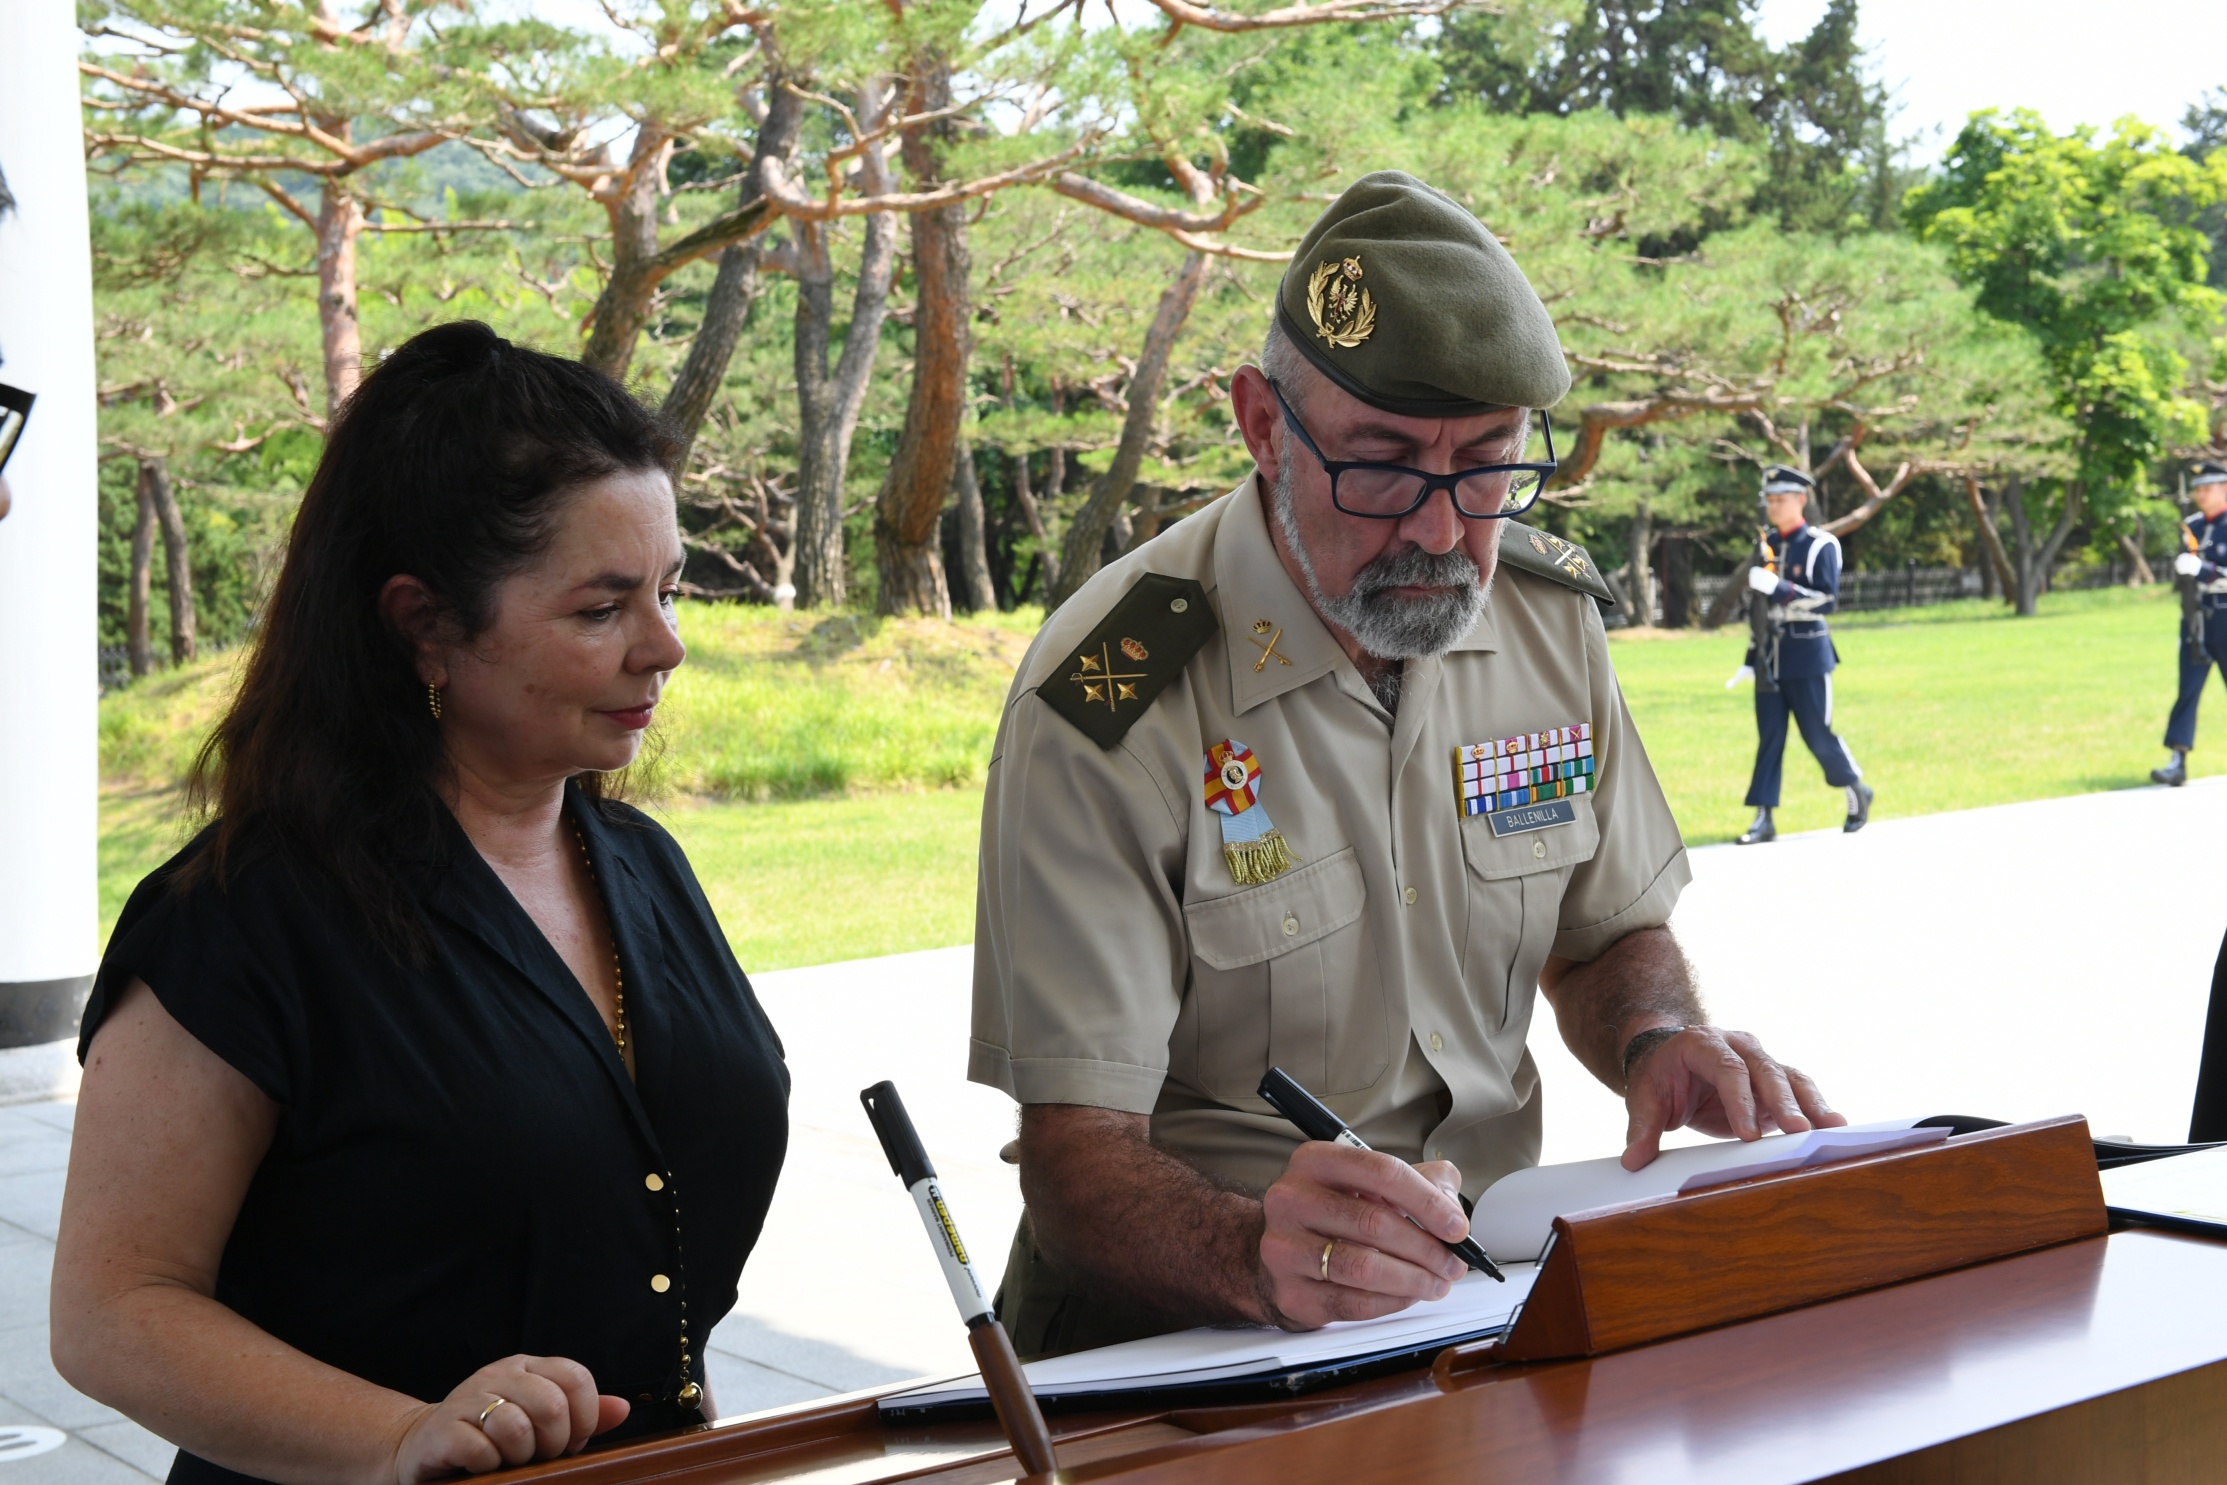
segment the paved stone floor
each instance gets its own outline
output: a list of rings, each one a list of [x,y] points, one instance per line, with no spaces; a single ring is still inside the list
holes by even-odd
[[[2083,1111],[2099,1133],[2162,1141],[2183,1136],[2212,964],[2227,918],[2211,864],[2227,824],[2227,778],[2172,791],[2145,789],[1884,822],[1851,839],[1832,833],[1787,838],[1769,847],[1701,849],[1675,924],[1700,973],[1714,1020],[1747,1027],[1813,1072],[1851,1118],[1950,1112],[2017,1118]],[[1004,1097],[963,1081],[970,950],[958,948],[761,975],[758,990],[787,1047],[795,1084],[789,1164],[734,1313],[715,1333],[707,1354],[719,1410],[732,1415],[918,1375],[969,1369],[964,1338],[910,1205],[883,1158],[857,1102],[858,1090],[886,1076],[897,1080],[947,1185],[954,1213],[987,1279],[999,1274],[1020,1204],[1013,1171],[996,1158],[1014,1123]],[[51,1095],[51,1052],[0,1053],[0,1096],[39,1099],[0,1109],[0,1485],[128,1484],[166,1471],[169,1446],[63,1384],[48,1364],[45,1296],[74,1106]],[[1622,1107],[1574,1066],[1542,1010],[1533,1043],[1547,1094],[1547,1160],[1586,1158],[1620,1148]],[[13,1424],[65,1429],[62,1448],[11,1462],[3,1431]]]

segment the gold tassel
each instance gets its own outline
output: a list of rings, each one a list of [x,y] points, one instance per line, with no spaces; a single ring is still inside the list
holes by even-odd
[[[1224,842],[1224,851],[1234,880],[1241,885],[1265,884],[1290,869],[1296,863],[1280,830],[1272,829],[1253,841],[1241,843]]]

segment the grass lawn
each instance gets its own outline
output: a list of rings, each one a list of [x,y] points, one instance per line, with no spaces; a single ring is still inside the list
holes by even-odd
[[[682,628],[692,650],[663,710],[658,811],[686,847],[745,967],[764,970],[958,943],[971,935],[981,777],[1007,679],[1040,616],[1032,613],[940,624],[686,605]],[[1836,679],[1836,724],[1879,793],[1883,818],[2137,785],[2163,756],[2159,740],[2174,691],[2176,603],[2169,589],[2050,594],[2027,622],[1983,601],[1845,617],[1834,622],[1844,666]],[[1751,692],[1723,689],[1745,646],[1745,631],[1617,635],[1611,650],[1658,772],[1690,843],[1727,840],[1746,824],[1743,796],[1754,749]],[[104,934],[138,878],[175,849],[184,832],[174,784],[221,700],[231,672],[221,658],[142,683],[104,701],[101,896]],[[1796,737],[1790,739],[1782,829],[1837,825],[1844,808]],[[2227,745],[2191,754],[2192,774],[2227,772]],[[2227,728],[2227,702],[2213,700],[2207,731]]]

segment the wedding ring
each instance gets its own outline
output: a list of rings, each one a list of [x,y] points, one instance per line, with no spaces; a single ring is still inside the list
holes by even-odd
[[[479,1426],[484,1430],[489,1418],[496,1410],[510,1402],[507,1398],[498,1396],[495,1400],[482,1409],[478,1416]]]
[[[1320,1265],[1320,1274],[1322,1282],[1329,1282],[1329,1267],[1331,1255],[1336,1243],[1336,1238],[1326,1243],[1322,1253]]]

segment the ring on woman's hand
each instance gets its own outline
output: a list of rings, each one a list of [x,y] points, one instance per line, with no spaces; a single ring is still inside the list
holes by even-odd
[[[1337,1240],[1333,1238],[1325,1244],[1320,1261],[1320,1274],[1322,1282],[1329,1282],[1329,1267],[1331,1255]]]
[[[498,1396],[495,1400],[482,1409],[478,1416],[479,1426],[484,1430],[488,1420],[493,1413],[502,1406],[508,1404],[511,1400]]]

